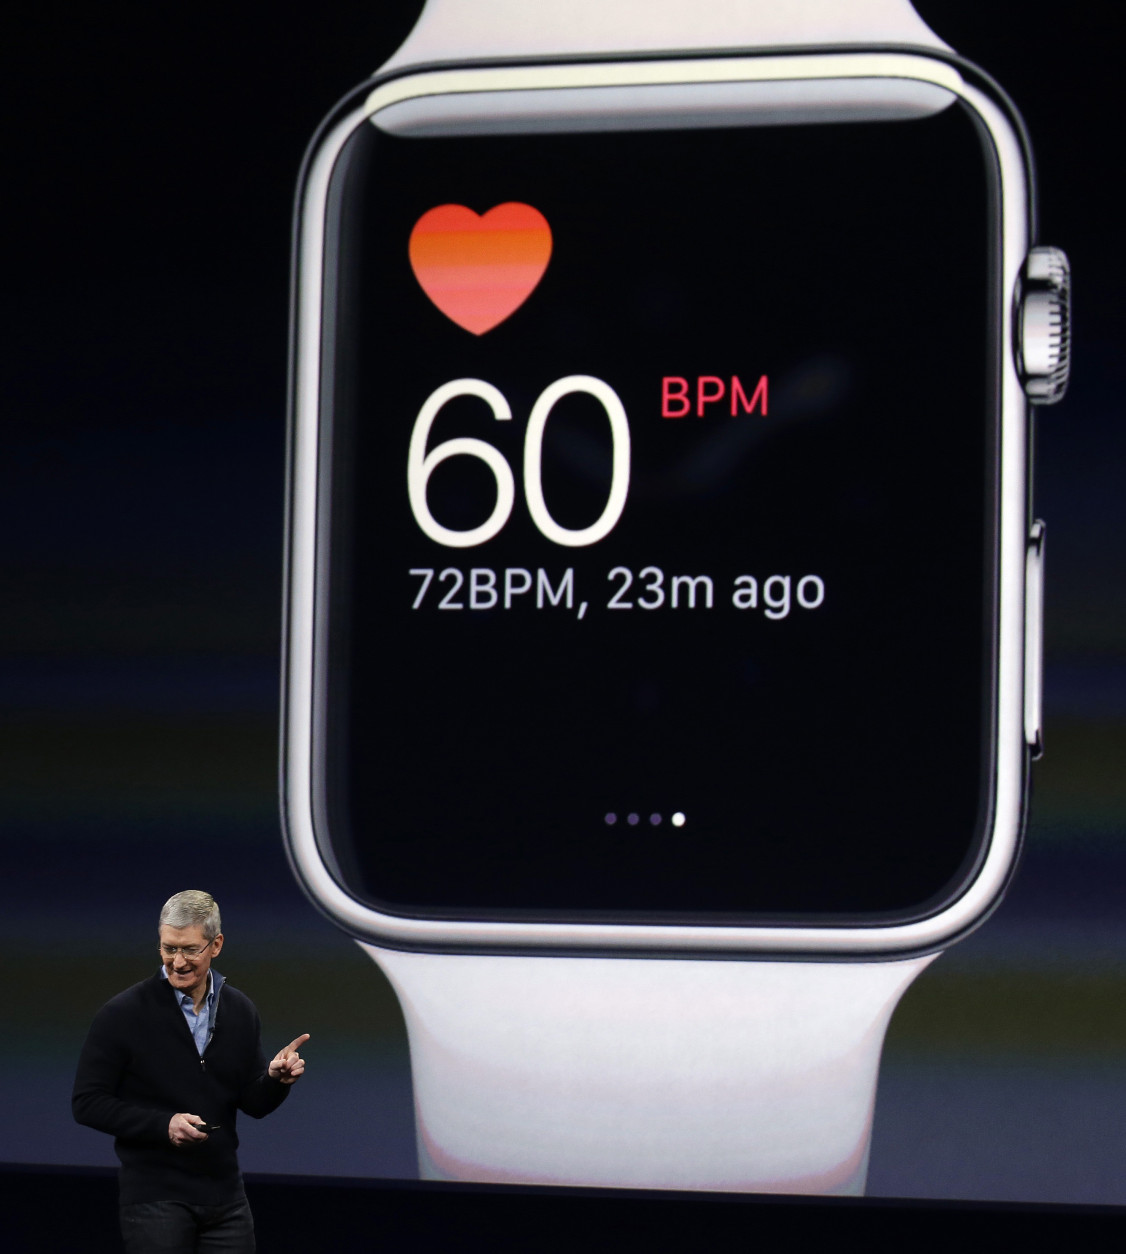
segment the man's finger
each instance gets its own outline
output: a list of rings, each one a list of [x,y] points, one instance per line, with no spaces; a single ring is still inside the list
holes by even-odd
[[[299,1049],[306,1041],[310,1039],[310,1034],[305,1033],[291,1041],[289,1045],[284,1048],[283,1053],[287,1053]]]

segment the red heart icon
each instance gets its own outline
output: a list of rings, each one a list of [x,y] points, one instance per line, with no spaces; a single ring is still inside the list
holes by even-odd
[[[425,212],[412,229],[409,244],[409,257],[416,279],[433,304],[455,323],[476,335],[482,335],[510,316],[534,291],[547,267],[552,252],[552,233],[542,213],[527,204],[512,202],[497,205],[481,216],[463,205],[445,204]]]

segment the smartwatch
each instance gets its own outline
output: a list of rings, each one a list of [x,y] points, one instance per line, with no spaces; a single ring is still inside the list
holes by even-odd
[[[398,993],[409,1034],[421,1173],[430,1179],[789,1193],[862,1193],[880,1053],[889,1016],[913,977],[996,906],[1019,855],[1030,758],[1038,752],[1043,528],[1031,511],[1031,407],[1061,397],[1068,372],[1069,269],[1062,251],[1037,245],[1031,156],[1021,119],[998,85],[938,40],[905,0],[540,0],[429,0],[404,46],[327,117],[308,151],[296,196],[282,778],[287,856],[309,899],[374,957]]]

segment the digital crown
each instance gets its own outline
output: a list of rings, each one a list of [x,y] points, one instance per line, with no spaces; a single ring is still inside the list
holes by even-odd
[[[1031,249],[1022,270],[1018,293],[1016,327],[1016,359],[1022,385],[1030,400],[1039,405],[1054,404],[1063,398],[1067,387],[1070,363],[1071,319],[1070,301],[1071,291],[1070,265],[1064,252],[1057,248],[1040,246]]]

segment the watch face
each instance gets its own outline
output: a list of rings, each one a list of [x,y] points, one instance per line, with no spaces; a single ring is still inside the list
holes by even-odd
[[[960,891],[976,867],[990,824],[995,565],[995,200],[984,142],[970,115],[957,104],[917,120],[584,133],[401,135],[364,120],[342,146],[328,185],[320,421],[317,719],[313,760],[318,842],[347,892],[387,914],[456,918],[771,922],[905,920],[936,910]]]

